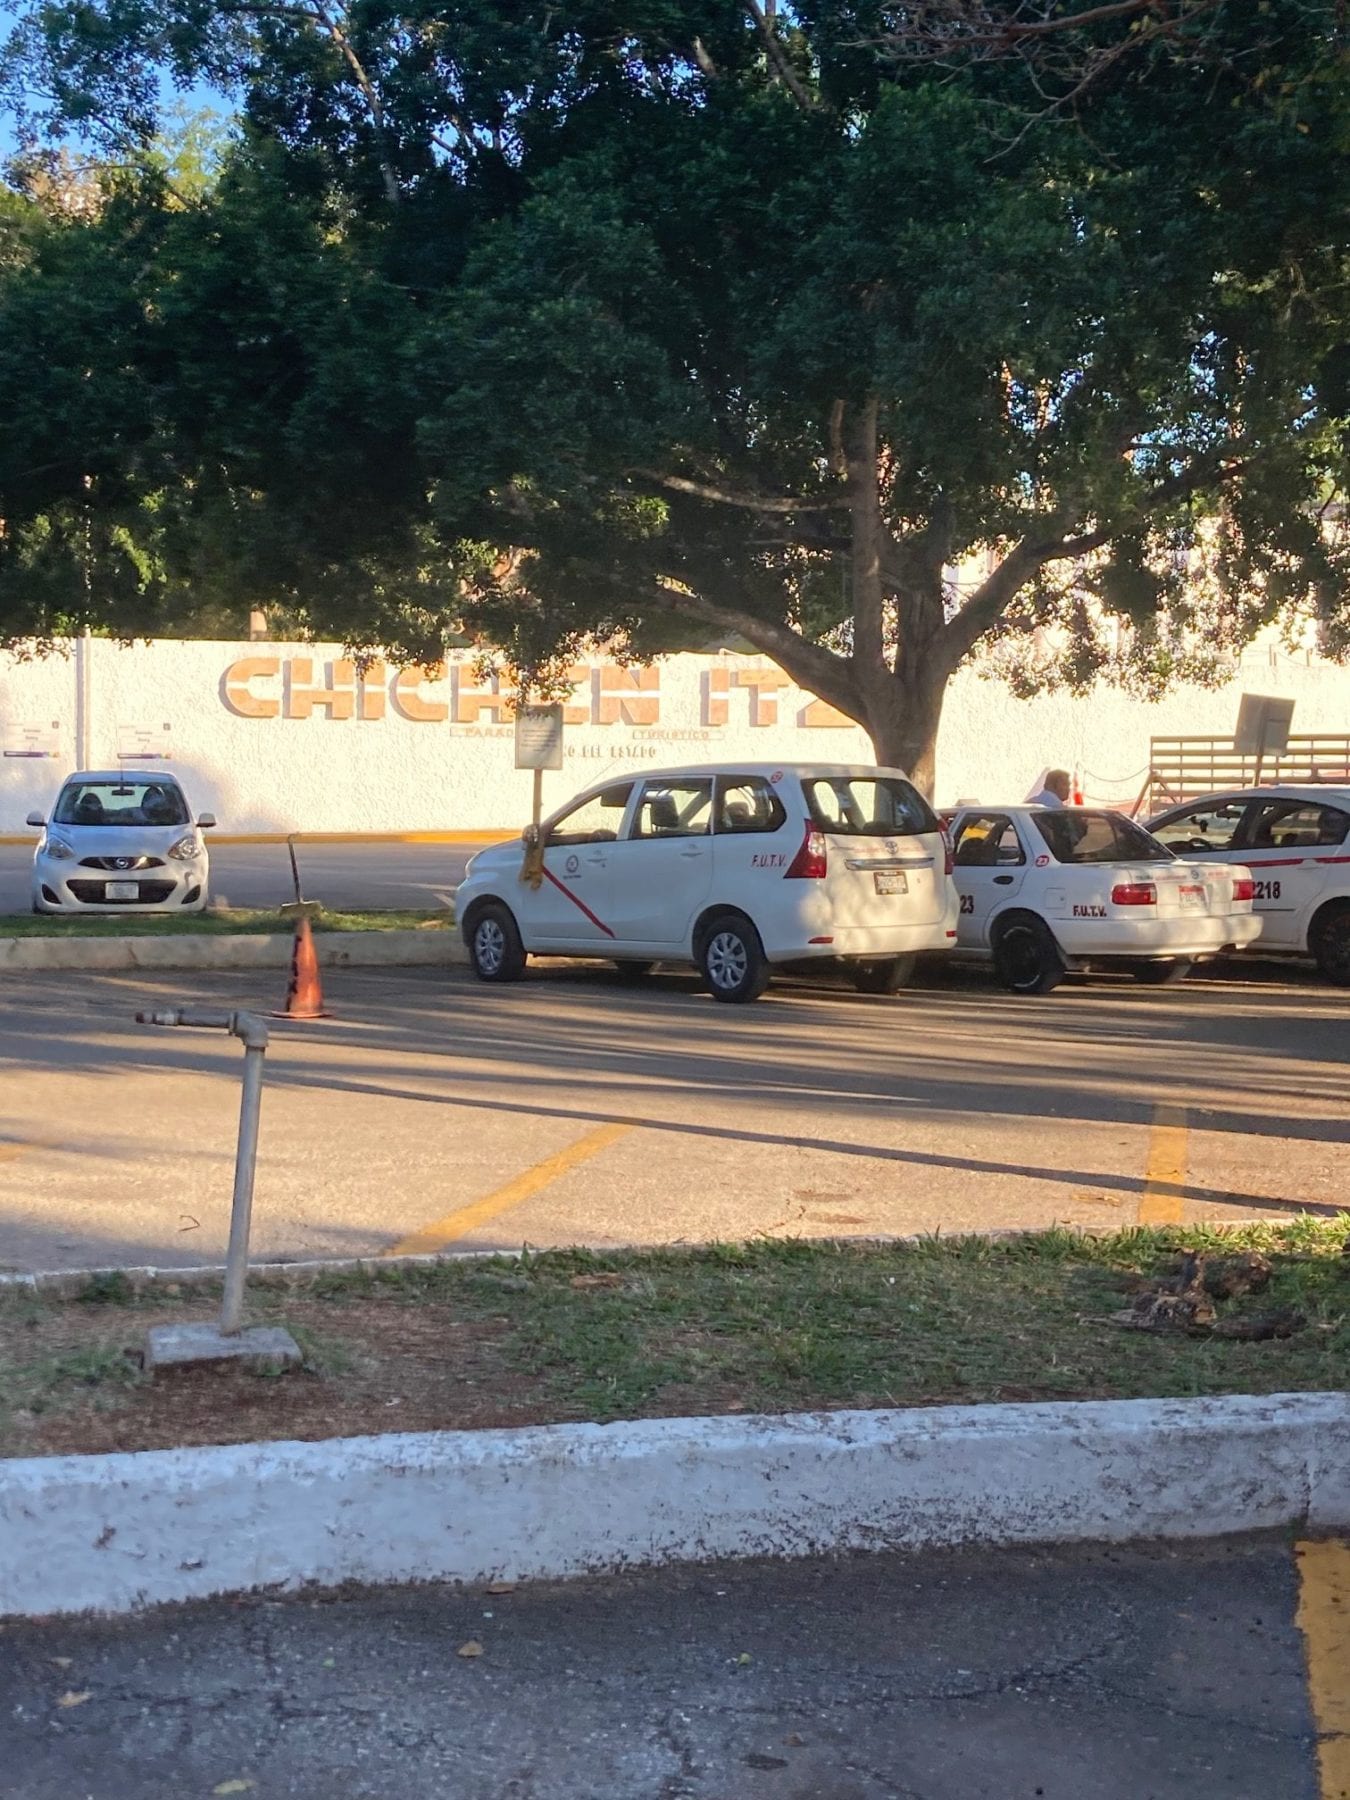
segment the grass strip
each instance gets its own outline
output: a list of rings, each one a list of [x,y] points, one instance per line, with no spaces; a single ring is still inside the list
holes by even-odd
[[[274,909],[212,909],[201,913],[164,916],[140,913],[103,914],[87,916],[21,914],[0,915],[0,938],[96,937],[212,935],[288,932],[294,930],[295,917]],[[452,928],[453,910],[435,909],[339,911],[322,909],[311,919],[316,932],[347,931],[369,932],[420,928],[427,929]]]
[[[132,1292],[129,1284],[105,1280],[81,1300],[53,1300],[15,1292],[0,1297],[0,1454],[40,1454],[75,1448],[154,1448],[168,1443],[704,1413],[1340,1389],[1350,1373],[1350,1216],[1230,1230],[1138,1229],[1098,1238],[1060,1229],[1011,1239],[935,1238],[896,1246],[792,1240],[609,1254],[579,1250],[334,1274],[298,1292],[254,1289],[249,1308],[254,1321],[286,1320],[306,1347],[306,1371],[280,1379],[219,1373],[146,1383],[129,1356],[151,1322],[212,1315],[209,1293]],[[1110,1323],[1137,1281],[1167,1267],[1184,1250],[1261,1250],[1274,1265],[1268,1289],[1224,1305],[1225,1314],[1295,1306],[1308,1322],[1293,1338],[1251,1342],[1128,1331]]]

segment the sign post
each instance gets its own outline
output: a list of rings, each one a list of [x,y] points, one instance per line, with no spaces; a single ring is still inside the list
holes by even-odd
[[[543,879],[543,847],[540,834],[542,811],[542,779],[544,770],[560,770],[563,765],[563,708],[561,703],[544,704],[518,704],[515,716],[515,768],[533,771],[532,813],[531,824],[525,836],[527,851],[521,870],[521,879],[537,889]]]
[[[1256,756],[1255,785],[1260,785],[1264,761],[1269,756],[1280,757],[1287,750],[1294,709],[1293,698],[1244,694],[1240,698],[1239,714],[1234,739],[1234,748],[1239,754]]]

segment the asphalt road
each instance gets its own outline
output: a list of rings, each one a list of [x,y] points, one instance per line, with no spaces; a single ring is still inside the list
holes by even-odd
[[[331,1021],[276,1025],[268,1060],[253,1239],[256,1256],[295,1258],[402,1250],[697,1241],[769,1235],[832,1235],[1283,1217],[1347,1206],[1347,995],[1274,968],[1154,990],[1123,980],[1072,981],[1036,1001],[1009,997],[977,972],[946,971],[896,998],[865,998],[838,984],[778,984],[754,1007],[719,1007],[678,972],[633,985],[601,966],[539,965],[517,986],[486,988],[464,970],[335,971],[326,979]],[[0,1264],[13,1269],[219,1262],[226,1242],[240,1067],[238,1047],[221,1034],[137,1028],[137,1009],[194,1000],[266,1009],[282,1001],[282,976],[263,971],[203,976],[7,975],[0,991]]]
[[[432,908],[446,904],[478,844],[307,844],[296,847],[305,898],[319,899],[332,908]],[[221,844],[211,847],[211,896],[216,904],[240,907],[271,907],[294,898],[288,850],[284,844],[248,845]],[[0,913],[29,911],[31,847],[0,845]]]
[[[830,1800],[1328,1800],[1340,1787],[1321,1787],[1296,1614],[1298,1576],[1289,1544],[1251,1538],[1191,1547],[869,1556],[785,1565],[748,1564],[521,1588],[507,1595],[443,1588],[193,1607],[131,1620],[11,1624],[0,1638],[0,1790],[18,1800],[195,1800],[230,1793],[254,1800]],[[456,1655],[469,1639],[483,1646],[479,1658]]]

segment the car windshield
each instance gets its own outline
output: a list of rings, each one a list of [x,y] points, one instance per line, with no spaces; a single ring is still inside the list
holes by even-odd
[[[1068,864],[1130,862],[1157,863],[1174,860],[1172,853],[1145,830],[1123,815],[1107,811],[1097,812],[1079,808],[1066,808],[1033,814],[1035,826],[1058,862]]]
[[[867,777],[838,775],[804,779],[803,786],[812,822],[818,830],[834,835],[915,835],[939,832],[939,823],[928,804],[911,784],[897,777]]]
[[[53,816],[53,823],[70,826],[177,826],[189,824],[190,820],[184,796],[176,783],[152,778],[129,778],[125,780],[71,781],[61,791]]]

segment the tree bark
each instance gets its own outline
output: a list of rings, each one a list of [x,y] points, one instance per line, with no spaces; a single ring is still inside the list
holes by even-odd
[[[936,776],[937,741],[947,681],[940,673],[921,668],[908,675],[890,675],[868,692],[867,717],[861,721],[871,738],[879,765],[903,769],[926,798],[933,799]]]

